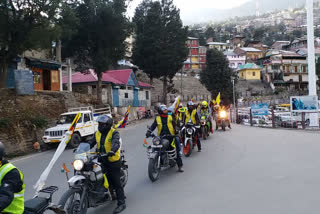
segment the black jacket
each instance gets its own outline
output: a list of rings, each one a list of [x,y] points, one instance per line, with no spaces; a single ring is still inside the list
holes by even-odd
[[[19,171],[16,169],[14,169],[12,170],[6,174],[1,183],[0,190],[0,212],[10,205],[14,198],[14,193],[17,193],[21,191],[22,189],[23,182],[21,179]],[[9,162],[7,161],[2,161],[2,165],[6,164]]]
[[[168,119],[167,117],[163,117],[159,116],[161,117],[162,125],[162,130],[160,134],[160,136],[165,135],[171,135],[171,134],[168,127],[167,123]],[[156,118],[150,128],[151,131],[154,131],[157,127],[157,123]],[[174,130],[178,130],[176,128],[175,118],[174,120],[174,115],[172,115],[172,119],[173,119],[172,123]]]

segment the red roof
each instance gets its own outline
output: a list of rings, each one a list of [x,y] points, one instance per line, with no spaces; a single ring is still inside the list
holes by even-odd
[[[111,83],[115,85],[125,85],[127,84],[132,71],[131,69],[126,69],[122,70],[112,70],[104,72],[102,76],[102,81],[104,82]],[[72,83],[82,83],[97,82],[98,79],[96,73],[95,75],[94,70],[90,69],[89,71],[88,69],[88,73],[84,73],[78,72],[72,74]],[[152,86],[148,84],[141,82],[139,82],[140,87],[149,88],[153,87]],[[68,80],[68,76],[64,76],[63,79],[63,83],[66,84]]]
[[[141,87],[148,88],[152,88],[152,86],[146,83],[145,83],[138,81],[140,86]]]

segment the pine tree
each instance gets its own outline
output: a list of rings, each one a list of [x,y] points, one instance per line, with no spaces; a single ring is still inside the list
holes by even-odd
[[[167,87],[168,80],[172,79],[177,72],[181,69],[189,51],[187,50],[186,44],[188,29],[184,27],[180,18],[180,11],[173,4],[173,0],[164,0],[152,2],[146,0],[140,4],[136,11],[133,21],[136,25],[136,41],[133,53],[133,59],[135,64],[136,64],[147,73],[150,79],[161,77],[163,82],[163,102],[166,103]]]
[[[208,49],[206,56],[207,57],[206,68],[200,72],[200,80],[202,84],[206,87],[209,92],[211,92],[212,97],[216,97],[221,91],[221,97],[224,103],[224,104],[228,104],[232,102],[232,86],[231,77],[232,73],[229,67],[229,63],[225,56],[219,50],[213,49]]]

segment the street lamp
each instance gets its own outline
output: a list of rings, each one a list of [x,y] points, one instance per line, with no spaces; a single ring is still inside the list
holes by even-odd
[[[233,85],[233,103],[234,109],[236,105],[235,104],[235,83],[234,85],[235,81],[235,77],[233,76],[231,76],[231,81]]]

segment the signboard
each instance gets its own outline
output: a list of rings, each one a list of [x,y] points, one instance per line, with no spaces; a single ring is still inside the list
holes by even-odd
[[[318,97],[316,96],[292,96],[291,98],[290,96],[291,112],[318,112]]]
[[[24,95],[30,95],[34,94],[34,85],[33,74],[31,70],[15,70],[14,72],[15,86],[17,94]]]
[[[269,112],[268,103],[260,103],[256,104],[252,104],[251,106],[251,110],[252,116],[258,116],[265,115],[269,115]]]

